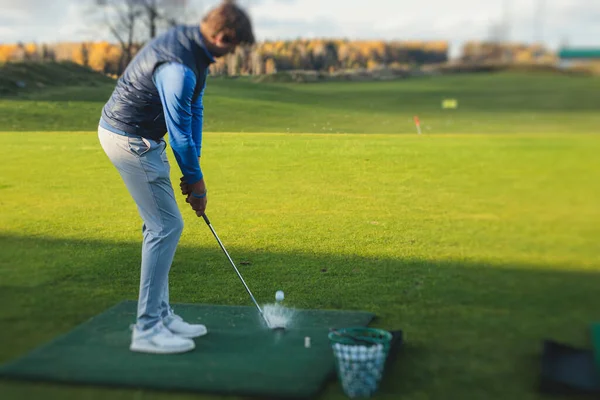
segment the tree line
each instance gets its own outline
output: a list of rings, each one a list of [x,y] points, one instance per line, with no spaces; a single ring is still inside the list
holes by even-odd
[[[236,52],[218,60],[211,67],[211,73],[218,75],[260,75],[289,70],[299,70],[332,71],[346,69],[372,69],[382,67],[445,63],[448,59],[448,44],[444,42],[399,42],[308,39],[299,39],[291,41],[270,41],[259,43],[251,47],[239,47]],[[119,43],[96,42],[46,44],[24,43],[0,45],[0,62],[15,61],[71,61],[110,75],[120,75],[129,61],[141,47],[141,43],[134,43],[125,50]]]

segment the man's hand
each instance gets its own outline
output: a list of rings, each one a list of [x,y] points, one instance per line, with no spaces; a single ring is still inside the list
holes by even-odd
[[[180,188],[182,192],[182,195],[187,196],[191,193],[191,190],[190,185],[188,185],[185,179],[185,177],[182,177],[180,180]]]
[[[192,208],[196,213],[197,217],[201,217],[205,212],[207,204],[207,192],[204,180],[203,179],[191,185],[186,184],[182,177],[181,189],[182,187],[182,193],[187,192],[187,197],[186,202],[189,203]]]

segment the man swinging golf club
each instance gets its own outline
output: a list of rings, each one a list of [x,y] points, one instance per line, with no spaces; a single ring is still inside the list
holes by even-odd
[[[247,14],[232,1],[225,1],[205,15],[200,25],[175,27],[146,44],[128,66],[102,111],[98,132],[101,145],[110,160],[117,169],[136,204],[143,223],[143,238],[140,282],[137,315],[130,347],[132,351],[163,354],[187,352],[195,348],[193,338],[207,334],[207,328],[202,325],[188,323],[174,313],[169,304],[169,271],[183,228],[183,220],[177,205],[171,181],[164,137],[168,131],[170,145],[182,174],[180,188],[187,202],[199,217],[204,214],[207,203],[207,191],[200,163],[203,117],[203,97],[209,66],[217,58],[233,52],[238,45],[254,43],[252,24]]]

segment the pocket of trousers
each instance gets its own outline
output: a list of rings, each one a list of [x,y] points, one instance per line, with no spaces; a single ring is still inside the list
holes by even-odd
[[[128,137],[128,141],[129,149],[135,154],[140,157],[147,153],[147,152],[151,150],[151,143],[147,139],[143,138],[136,138]]]

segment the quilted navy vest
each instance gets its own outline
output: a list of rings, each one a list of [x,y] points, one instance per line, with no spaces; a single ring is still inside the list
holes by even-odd
[[[152,79],[155,69],[162,64],[168,62],[175,62],[183,64],[192,70],[196,76],[197,81],[193,99],[196,100],[204,87],[209,65],[215,61],[205,47],[199,26],[177,26],[157,37],[145,45],[127,67],[124,73],[119,79],[111,97],[105,105],[102,111],[102,117],[110,125],[119,130],[149,139],[157,140],[163,137],[167,131],[163,109],[159,94]]]

